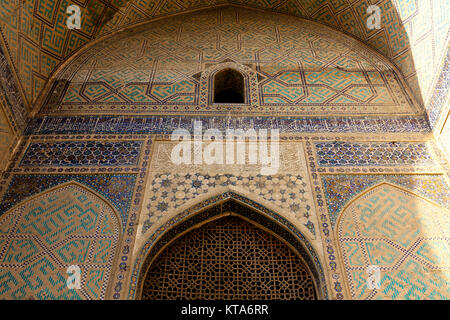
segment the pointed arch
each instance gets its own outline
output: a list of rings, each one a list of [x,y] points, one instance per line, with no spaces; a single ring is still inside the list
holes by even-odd
[[[275,212],[233,191],[227,191],[208,199],[202,201],[178,214],[157,229],[137,251],[130,279],[128,299],[134,299],[140,296],[146,271],[152,262],[166,246],[193,229],[212,221],[228,215],[232,213],[260,228],[274,235],[295,250],[309,269],[313,277],[317,294],[320,299],[328,299],[327,287],[323,268],[318,255],[312,244],[308,240],[293,224]]]
[[[202,85],[200,94],[204,96],[208,96],[208,104],[215,104],[216,90],[216,85],[218,78],[222,72],[231,72],[231,76],[228,78],[238,78],[241,85],[239,85],[234,89],[244,96],[242,104],[247,105],[256,105],[258,102],[256,96],[252,96],[249,92],[256,92],[258,83],[257,76],[257,72],[253,70],[249,66],[235,62],[228,59],[217,64],[207,66],[201,74],[201,82],[209,85],[203,87]],[[223,81],[219,80],[219,82],[223,82],[226,84],[222,87],[230,87]]]
[[[70,181],[32,196],[15,206],[0,218],[0,277],[3,297],[7,299],[74,299],[78,300],[91,299],[105,299],[110,289],[110,282],[115,267],[121,235],[120,220],[116,211],[101,195],[79,183]],[[80,276],[81,286],[79,290],[67,288],[67,268],[72,265],[77,265],[81,271]]]
[[[145,274],[140,298],[144,300],[167,299],[230,299],[234,300],[261,299],[278,299],[315,300],[317,295],[312,276],[301,257],[287,244],[271,232],[266,230],[240,215],[230,211],[224,216],[212,220],[195,227],[167,245],[150,265]]]
[[[445,228],[450,222],[450,211],[427,199],[408,190],[386,182],[382,182],[370,188],[351,200],[339,216],[336,226],[336,238],[338,242],[338,253],[343,262],[346,279],[346,285],[353,299],[440,299],[448,295],[446,291],[450,283],[450,274],[448,270],[450,263],[450,249]],[[380,270],[380,276],[378,280],[378,288],[371,289],[367,284],[368,275],[367,268],[374,265]]]
[[[226,68],[215,73],[213,81],[214,85],[214,89],[213,94],[214,94],[213,101],[215,103],[238,103],[242,104],[245,103],[245,85],[244,76],[238,71],[234,69],[230,68]]]

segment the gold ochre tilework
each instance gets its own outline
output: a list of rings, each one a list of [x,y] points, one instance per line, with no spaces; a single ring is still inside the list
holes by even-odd
[[[275,116],[298,115],[354,116],[369,115],[418,115],[424,112],[413,99],[401,75],[391,63],[359,42],[342,34],[330,33],[326,27],[291,17],[280,18],[276,15],[244,9],[230,8],[229,9],[204,11],[153,23],[135,28],[132,33],[122,33],[89,49],[70,63],[58,76],[45,103],[43,111],[50,114],[123,113],[226,115],[271,115]],[[239,71],[244,77],[246,102],[242,104],[212,104],[213,80],[215,72],[224,68],[232,68]]]
[[[84,187],[72,182],[43,193],[28,201],[22,203],[11,210],[2,217],[0,228],[0,297],[10,299],[104,299],[108,288],[110,278],[116,263],[116,253],[120,235],[120,223],[112,208],[103,200]],[[78,265],[81,270],[81,290],[70,290],[67,286],[67,268],[72,265]]]
[[[342,257],[352,299],[445,299],[449,297],[450,272],[450,250],[448,240],[450,218],[448,210],[430,202],[419,196],[386,183],[382,183],[358,196],[343,212],[338,223],[338,230],[339,250]],[[378,282],[379,287],[372,288],[367,285],[367,266],[376,266],[381,270]]]

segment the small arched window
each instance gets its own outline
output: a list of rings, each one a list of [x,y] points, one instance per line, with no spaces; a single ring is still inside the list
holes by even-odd
[[[235,70],[227,68],[215,74],[214,79],[214,103],[234,103],[241,104],[245,103],[244,94],[244,79],[243,75],[239,72]]]

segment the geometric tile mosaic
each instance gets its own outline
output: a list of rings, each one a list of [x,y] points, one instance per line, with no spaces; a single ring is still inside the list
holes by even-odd
[[[414,115],[424,113],[413,100],[405,82],[390,62],[355,40],[342,34],[330,33],[326,27],[288,16],[281,20],[277,15],[240,8],[227,8],[220,10],[201,11],[138,27],[131,33],[121,33],[112,38],[104,40],[77,57],[59,74],[46,100],[43,112],[68,114],[144,112],[148,114],[175,114],[292,115],[356,115],[379,114]],[[246,90],[251,99],[242,105],[228,105],[209,103],[213,90],[207,70],[230,60],[244,71]],[[220,12],[222,19],[215,19]]]
[[[0,105],[3,105],[5,115],[11,125],[13,132],[20,134],[24,131],[29,120],[28,113],[24,100],[20,93],[20,90],[4,52],[4,50],[1,45],[1,38],[0,41]]]
[[[385,172],[400,170],[398,174],[337,174],[340,168],[335,168],[336,174],[328,174],[335,165],[328,165],[321,168],[317,145],[327,145],[337,141],[342,147],[332,149],[338,152],[360,148],[370,150],[378,148],[387,156],[396,152],[387,138],[373,141],[368,136],[346,135],[344,142],[342,136],[324,136],[320,133],[311,135],[280,136],[280,168],[277,174],[270,176],[260,176],[260,166],[255,166],[175,165],[171,163],[170,152],[175,142],[168,141],[168,136],[156,136],[151,149],[142,150],[142,142],[151,136],[120,136],[116,134],[88,135],[32,136],[23,142],[15,160],[17,164],[11,168],[12,178],[0,204],[0,212],[8,211],[3,206],[11,207],[33,195],[65,182],[75,181],[88,186],[106,198],[116,208],[122,224],[124,233],[132,223],[137,229],[136,238],[132,237],[134,248],[138,248],[176,213],[218,192],[235,192],[271,208],[289,221],[319,248],[319,252],[335,259],[338,252],[324,239],[323,225],[328,225],[332,232],[338,228],[336,221],[346,204],[368,188],[385,181],[425,197],[444,207],[450,207],[450,196],[444,177],[440,174],[420,174],[408,175],[418,164],[415,160],[393,163],[386,157]],[[147,178],[140,174],[121,174],[127,165],[123,162],[104,168],[112,174],[92,174],[103,166],[93,163],[91,168],[65,168],[64,162],[54,163],[42,169],[22,163],[32,155],[26,150],[52,150],[52,145],[71,154],[79,150],[92,150],[97,145],[102,145],[107,142],[132,146],[132,142],[138,142],[136,159],[140,159],[143,168],[149,172]],[[406,142],[398,135],[393,137],[399,150],[420,151],[424,154],[417,159],[430,159],[419,171],[424,173],[428,167],[437,165],[431,142]],[[115,123],[118,128],[134,127],[141,128],[147,126],[135,118],[130,122],[128,117],[112,117],[102,127],[110,129],[107,124]],[[347,278],[333,278],[331,288],[333,295],[343,293],[341,286],[348,286]],[[289,131],[289,122],[277,121],[267,118],[256,123],[258,128],[264,125],[282,126]],[[168,122],[158,122],[157,118],[147,117],[155,132],[167,130],[164,126]],[[78,122],[81,131],[87,128],[84,124],[97,123],[93,128],[102,128],[101,122],[96,117],[85,117],[91,121]],[[336,273],[336,263],[338,270],[343,262],[338,259],[325,263],[331,268],[328,272]],[[115,191],[114,187],[122,188],[117,182],[124,182],[129,176],[133,178],[126,183],[126,192]],[[204,120],[205,128],[212,127],[227,128],[219,123]],[[377,164],[368,163],[357,172],[371,172]],[[121,285],[113,290],[119,292],[127,287],[128,282],[116,280]],[[73,174],[65,169],[78,170],[87,169],[83,174]],[[181,127],[190,128],[192,118],[182,123]],[[71,130],[61,120],[58,127]],[[45,174],[40,170],[51,170],[56,174]],[[325,199],[320,198],[321,190],[322,181]],[[64,154],[59,154],[55,159],[66,159]],[[143,198],[143,203],[136,202],[136,197]],[[126,263],[121,263],[121,270],[125,270]],[[240,122],[234,119],[236,127],[240,127]],[[137,180],[141,181],[138,188],[134,187]],[[132,165],[138,169],[139,161]],[[303,147],[309,152],[303,155]],[[307,170],[311,170],[312,181]],[[360,273],[360,283],[364,274]],[[146,135],[151,132],[142,130]],[[135,223],[138,214],[139,223]],[[342,169],[355,170],[351,167]],[[135,216],[131,221],[129,215]]]
[[[246,189],[251,193],[257,195],[265,200],[285,209],[289,210],[296,219],[301,221],[314,237],[316,233],[314,224],[310,219],[312,207],[311,203],[308,199],[308,189],[303,177],[299,175],[286,174],[266,176],[258,175],[253,176],[248,174],[239,175],[227,174],[218,174],[211,176],[207,174],[193,174],[188,173],[184,175],[167,173],[154,176],[152,182],[147,187],[147,193],[151,196],[145,209],[149,214],[143,224],[142,231],[143,234],[157,221],[164,216],[165,213],[172,211],[188,200],[194,199],[200,195],[211,192],[214,188],[219,187],[235,186]]]
[[[296,245],[292,244],[304,258],[314,275],[316,280],[321,283],[318,286],[322,292],[324,299],[328,299],[328,292],[327,286],[323,282],[325,279],[321,261],[314,247],[306,237],[286,219],[275,212],[247,198],[232,191],[227,191],[197,203],[188,209],[181,212],[160,227],[147,237],[144,238],[144,242],[137,253],[132,270],[128,299],[136,298],[135,296],[137,287],[142,275],[141,271],[149,265],[149,261],[145,258],[152,258],[154,253],[158,252],[161,246],[174,236],[180,234],[186,229],[215,217],[226,212],[233,212],[269,230],[273,230],[278,236],[284,238],[286,231],[295,235],[295,240],[291,238],[287,240],[290,244],[292,240],[297,241],[297,238],[301,240],[301,245]],[[200,211],[203,213],[195,214]]]
[[[115,300],[120,298],[127,286],[128,259],[140,243],[153,243],[175,219],[165,221],[188,204],[198,204],[210,195],[234,193],[237,200],[247,197],[278,212],[313,242],[326,265],[330,297],[368,299],[448,298],[449,260],[446,208],[450,208],[450,191],[445,175],[435,156],[434,144],[428,141],[431,130],[423,110],[411,98],[407,83],[418,98],[424,98],[430,83],[435,83],[434,95],[427,109],[431,125],[439,126],[444,112],[446,70],[436,82],[433,76],[442,62],[439,55],[449,39],[445,2],[385,0],[378,3],[382,8],[382,29],[369,31],[364,26],[366,1],[352,1],[244,0],[235,2],[305,17],[331,25],[361,39],[393,61],[403,75],[388,61],[354,40],[305,20],[240,8],[224,8],[190,14],[146,25],[97,44],[74,59],[58,76],[41,114],[31,119],[25,134],[42,136],[26,137],[0,185],[0,296],[46,299],[105,298],[105,284],[111,271],[104,267],[112,256],[97,254],[115,247],[97,233],[45,247],[36,238],[28,239],[14,231],[24,214],[22,208],[34,202],[42,214],[49,214],[51,200],[91,210],[85,212],[118,233],[127,231],[120,264],[120,278],[114,279]],[[10,147],[8,123],[15,134],[28,123],[25,104],[18,92],[22,86],[27,98],[34,101],[55,68],[72,53],[94,38],[135,22],[226,1],[216,0],[201,1],[132,0],[125,3],[91,0],[82,5],[82,30],[68,30],[65,25],[67,1],[53,3],[43,0],[38,2],[5,2],[0,13],[0,33],[9,46],[0,49],[1,88],[0,104],[7,106],[1,128],[3,151]],[[280,136],[282,148],[279,173],[262,177],[259,166],[174,166],[168,157],[167,141],[143,144],[150,134],[171,134],[177,127],[192,130],[194,121],[202,121],[203,128],[278,128],[283,133],[307,133],[303,135]],[[212,75],[217,67],[232,65],[244,73],[246,103],[242,105],[216,105],[212,103]],[[90,264],[79,297],[63,292],[61,278],[68,278],[61,265],[73,259]],[[380,265],[382,273],[382,289],[375,292],[366,289],[366,265]],[[88,187],[106,199],[117,212],[118,220],[111,224],[102,219],[115,214],[102,200],[76,183]],[[26,278],[32,283],[38,278],[53,284],[47,291],[27,287]],[[11,56],[15,70],[10,69],[1,49]],[[16,87],[13,71],[18,73],[21,85]],[[334,243],[334,231],[339,233],[341,243]],[[56,191],[47,191],[62,184],[66,185]],[[138,134],[147,136],[122,136],[117,134]],[[358,136],[349,133],[365,133],[360,140]]]
[[[314,143],[318,160],[319,166],[391,166],[405,165],[418,166],[429,165],[433,164],[433,160],[429,150],[425,143],[387,142],[379,142],[375,143],[371,142],[361,143],[337,142],[327,143]]]
[[[305,168],[305,159],[302,143],[280,144],[280,155],[278,172],[271,175],[261,175],[261,164],[235,164],[231,165],[203,164],[174,164],[171,160],[172,149],[176,144],[170,141],[157,141],[154,146],[150,166],[149,175],[145,189],[143,208],[141,224],[138,231],[142,238],[137,242],[136,246],[181,207],[188,203],[194,203],[196,199],[210,195],[230,189],[245,195],[251,195],[271,205],[284,215],[312,239],[316,239],[317,221],[308,174]]]
[[[241,296],[239,292],[228,291],[241,286],[234,286],[235,278],[242,278],[242,275],[250,274],[262,276],[267,275],[270,279],[261,279],[260,283],[266,283],[274,278],[286,285],[282,290],[281,297],[263,295],[261,298],[277,299],[288,296],[294,299],[299,298],[303,300],[315,300],[315,290],[312,278],[307,268],[294,270],[307,265],[299,258],[297,253],[293,251],[293,256],[297,260],[294,262],[286,257],[279,258],[279,266],[274,265],[276,258],[271,255],[279,249],[282,243],[274,245],[268,241],[267,234],[263,234],[261,229],[238,217],[229,216],[207,223],[208,227],[221,223],[242,223],[250,228],[237,231],[235,234],[221,234],[209,232],[204,239],[197,239],[187,242],[179,242],[179,247],[171,247],[164,253],[172,255],[170,260],[161,262],[164,268],[157,263],[159,275],[157,275],[153,263],[151,269],[146,273],[153,278],[149,288],[146,280],[142,292],[142,300],[158,300],[163,292],[179,292],[177,298],[187,299],[200,298],[198,290],[192,286],[182,286],[187,279],[182,279],[182,275],[193,275],[192,283],[205,283],[204,288],[214,288],[214,293],[217,294],[218,284],[207,282],[229,279],[234,283],[224,283],[223,288],[228,293],[227,298],[258,299],[257,295],[251,296]],[[222,263],[223,266],[198,266],[190,261],[178,262],[172,260],[189,259],[190,255],[185,255],[187,246],[191,252],[200,245],[199,252],[191,255],[204,258],[209,257],[216,263]],[[222,270],[226,270],[226,275],[233,271],[236,276],[224,277],[219,276],[215,277],[206,276],[206,279],[198,279],[204,274],[208,273],[212,270]],[[257,273],[254,269],[254,261],[259,259],[265,257],[265,264],[260,268],[268,268],[263,270],[259,268]],[[206,224],[191,231],[190,236],[198,236],[202,234]],[[239,242],[250,237],[253,241],[260,244],[260,248]],[[294,283],[303,287],[299,287],[300,297],[293,295],[288,291],[298,287]],[[248,293],[248,283],[259,282],[252,279],[242,281],[246,283],[244,291]],[[236,255],[243,255],[245,258],[239,258],[236,266],[232,262]],[[254,286],[255,294],[259,294],[265,289]],[[221,249],[215,250],[210,248],[211,245],[217,245]],[[173,274],[174,270],[179,270],[180,278]],[[223,239],[229,239],[230,244],[219,242]],[[284,280],[276,273],[281,273],[288,278]],[[214,299],[223,299],[223,296],[215,295]],[[172,283],[178,288],[165,287]],[[188,292],[179,293],[181,288],[185,288]],[[251,233],[252,229],[260,233],[256,235]],[[300,275],[306,275],[306,279],[299,278]],[[217,252],[225,254],[219,258]],[[286,274],[290,272],[296,272],[291,276]],[[196,270],[182,269],[191,267]],[[164,277],[171,277],[171,279],[163,280]],[[303,286],[306,280],[309,286]],[[273,236],[272,241],[278,239]],[[295,277],[298,281],[291,281]],[[207,292],[208,299],[211,293]],[[151,293],[147,293],[148,287]],[[232,255],[232,258],[225,255]],[[308,292],[312,296],[307,296]],[[162,296],[166,299],[170,297]]]
[[[116,12],[115,17],[99,29],[99,34],[106,34],[117,28],[127,26],[162,15],[225,2],[268,10],[270,12],[281,12],[319,22],[345,32],[368,44],[392,60],[402,72],[419,100],[427,101],[430,94],[430,87],[440,71],[440,59],[443,55],[448,40],[450,20],[448,16],[450,5],[447,1],[424,0],[420,1],[398,0],[385,0],[377,3],[380,9],[381,19],[380,29],[369,30],[366,26],[368,15],[366,11],[369,5],[368,1],[315,1],[293,0],[268,1],[264,0],[236,0],[224,1],[216,0],[197,2],[185,2],[161,1],[161,5],[157,5],[151,0],[144,1],[130,1]]]
[[[118,212],[123,231],[125,229],[129,214],[129,211],[136,179],[136,175],[132,174],[96,174],[64,175],[52,174],[46,175],[34,174],[30,175],[24,174],[16,174],[12,179],[0,202],[0,218],[8,210],[17,204],[31,196],[63,183],[71,181],[75,181],[94,190],[106,198],[110,203]]]
[[[321,1],[286,0],[275,1],[257,0],[229,0],[185,1],[161,0],[128,1],[124,2],[91,0],[80,4],[82,21],[81,30],[68,30],[65,24],[67,17],[65,9],[69,4],[65,1],[55,3],[50,1],[28,2],[17,8],[15,1],[5,1],[0,17],[3,36],[7,42],[11,56],[23,84],[26,94],[31,97],[30,102],[34,101],[51,73],[62,60],[93,39],[124,27],[155,18],[199,8],[205,8],[220,4],[235,4],[284,13],[317,21],[328,25],[345,32],[367,43],[394,61],[416,91],[416,96],[420,97],[420,85],[425,95],[438,66],[446,41],[448,29],[448,3],[444,1],[437,2],[430,0],[415,2],[404,0],[386,0],[379,3],[381,14],[381,29],[368,30],[364,22],[369,17],[366,12],[368,3],[362,0],[350,2],[338,1],[331,2]],[[427,50],[431,46],[435,50]]]
[[[20,136],[24,131],[29,120],[28,111],[23,98],[18,84],[14,76],[2,46],[2,40],[0,34],[0,171],[4,171],[7,166],[9,158],[18,141]]]
[[[138,164],[140,151],[142,146],[142,141],[122,141],[118,142],[96,141],[65,141],[61,142],[54,142],[50,143],[46,142],[31,143],[28,147],[20,163],[20,166],[30,167],[43,166],[130,166]]]
[[[440,126],[445,120],[448,113],[448,108],[450,96],[449,92],[450,82],[450,40],[445,54],[443,58],[441,73],[436,77],[436,81],[434,85],[432,93],[426,106],[429,120],[432,128],[439,132]]]
[[[322,181],[331,222],[333,227],[335,225],[338,217],[345,205],[356,196],[365,190],[379,183],[386,182],[400,186],[415,193],[423,196],[439,204],[445,208],[450,208],[450,190],[445,178],[441,175],[403,175],[399,174],[385,175],[359,175],[322,175]]]
[[[448,226],[450,222],[449,210],[437,206],[412,193],[404,191],[388,184],[382,184],[357,198],[342,214],[338,224],[339,245],[352,298],[357,299],[388,299],[397,300],[448,299],[450,292],[450,251]],[[377,266],[381,270],[377,288],[369,288],[367,281],[367,268],[372,265]]]
[[[63,299],[67,300],[104,299],[108,284],[115,261],[116,249],[119,241],[120,225],[112,209],[100,198],[86,189],[76,184],[70,184],[49,192],[44,193],[32,200],[27,201],[0,218],[0,298],[5,299],[31,299],[48,300]],[[67,286],[67,267],[75,264],[81,268],[81,290],[70,290]]]

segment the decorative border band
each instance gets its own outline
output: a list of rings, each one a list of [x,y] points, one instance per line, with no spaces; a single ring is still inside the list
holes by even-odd
[[[26,135],[41,134],[143,134],[170,134],[175,130],[181,128],[190,130],[194,128],[194,121],[202,121],[203,129],[214,128],[223,130],[228,128],[233,129],[277,129],[285,133],[404,133],[408,132],[423,133],[430,133],[431,129],[425,116],[397,118],[335,118],[301,117],[295,118],[257,117],[206,117],[184,116],[118,116],[84,116],[62,117],[41,117],[32,119],[25,132]]]

